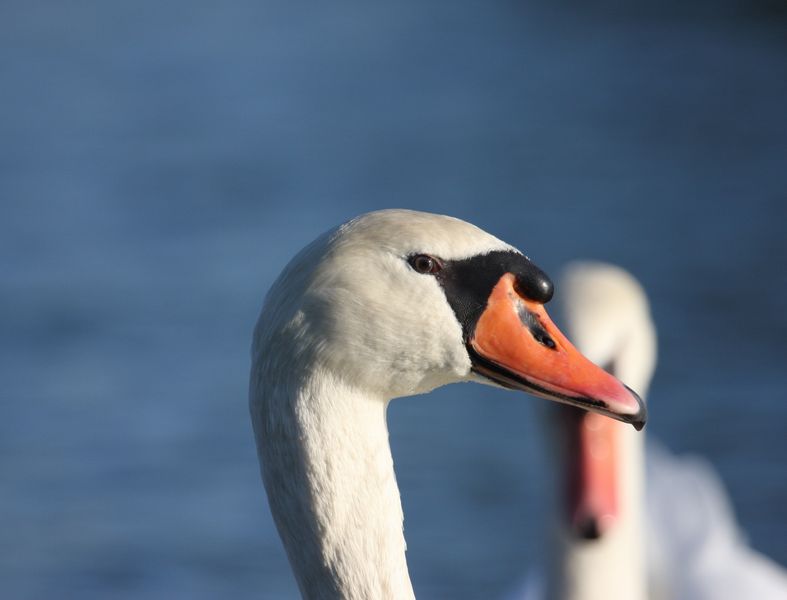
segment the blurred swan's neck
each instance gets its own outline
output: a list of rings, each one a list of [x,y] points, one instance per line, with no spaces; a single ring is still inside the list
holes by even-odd
[[[563,519],[557,518],[559,534],[553,538],[557,546],[552,549],[547,600],[645,600],[647,596],[647,581],[645,559],[645,538],[643,506],[644,498],[643,462],[644,458],[644,435],[621,423],[614,423],[620,444],[618,485],[619,515],[614,524],[599,540],[581,540],[566,531]]]
[[[362,393],[334,377],[313,373],[302,384],[267,386],[252,381],[252,416],[270,507],[303,596],[310,599],[414,598],[406,564],[402,509],[389,445],[386,418],[387,400]]]

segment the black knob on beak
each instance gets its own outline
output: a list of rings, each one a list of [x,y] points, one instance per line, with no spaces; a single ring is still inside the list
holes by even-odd
[[[597,519],[591,516],[587,516],[574,525],[574,533],[579,539],[588,540],[596,540],[601,537],[601,533]]]
[[[543,304],[549,302],[553,295],[554,289],[554,285],[548,276],[540,269],[531,262],[524,269],[516,274],[516,289],[519,294],[525,298]]]

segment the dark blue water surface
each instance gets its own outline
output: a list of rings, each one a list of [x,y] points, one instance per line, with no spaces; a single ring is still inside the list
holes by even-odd
[[[787,372],[787,235],[787,44],[777,2],[675,4],[480,2],[37,2],[5,0],[0,8],[0,416],[0,578],[3,598],[293,598],[297,591],[266,505],[246,410],[249,335],[266,289],[291,255],[320,232],[361,212],[392,205],[446,213],[471,221],[525,250],[551,274],[577,256],[611,260],[635,272],[651,295],[662,348],[652,392],[650,431],[676,450],[703,453],[719,470],[753,546],[787,563]],[[534,398],[465,384],[393,403],[389,417],[415,588],[421,598],[490,598],[512,585],[538,556],[545,460]]]

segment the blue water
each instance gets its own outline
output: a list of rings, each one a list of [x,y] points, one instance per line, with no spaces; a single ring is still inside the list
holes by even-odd
[[[293,598],[297,591],[267,509],[246,411],[249,335],[267,287],[291,255],[320,232],[360,212],[395,205],[451,214],[472,221],[522,249],[553,275],[570,258],[590,257],[614,261],[633,271],[648,288],[660,334],[660,365],[652,388],[650,432],[677,450],[701,453],[718,468],[754,547],[787,564],[786,305],[787,140],[784,15],[773,2],[677,4],[468,2],[309,3],[293,2],[33,2],[5,0],[0,10],[0,530],[2,598]],[[536,423],[538,399],[466,384],[393,403],[389,416],[415,590],[423,598],[489,598],[509,587],[538,556],[544,455]]]

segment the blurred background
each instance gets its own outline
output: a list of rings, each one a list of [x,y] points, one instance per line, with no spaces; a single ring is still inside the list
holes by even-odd
[[[520,248],[553,276],[572,258],[601,258],[631,269],[649,293],[660,336],[660,361],[650,398],[649,431],[677,451],[702,454],[720,471],[751,544],[783,564],[787,562],[787,371],[787,277],[787,118],[786,6],[777,0],[704,2],[342,1],[322,4],[293,1],[70,2],[5,0],[0,8],[0,413],[0,575],[4,598],[296,598],[297,590],[266,505],[246,409],[250,335],[265,292],[290,257],[321,232],[359,213],[383,207],[406,207],[463,217]],[[408,558],[416,592],[422,598],[491,598],[512,586],[539,557],[545,457],[537,399],[465,384],[393,403],[389,412],[392,445],[405,508]]]

